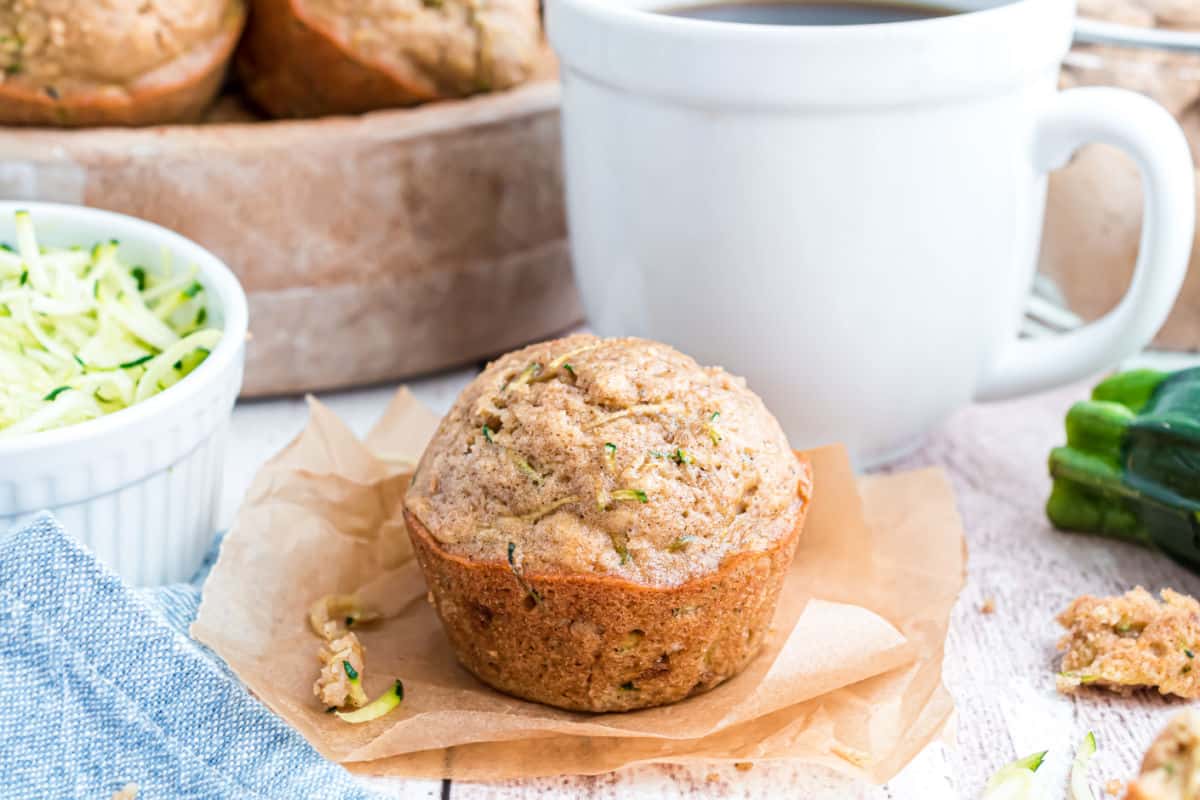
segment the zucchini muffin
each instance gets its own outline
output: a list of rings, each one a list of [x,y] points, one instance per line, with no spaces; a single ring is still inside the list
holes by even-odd
[[[0,5],[0,125],[52,125],[70,127],[105,125],[150,125],[198,120],[219,90],[246,17],[244,0],[107,0],[103,2],[78,2],[74,0],[14,0]]]
[[[718,368],[704,368],[668,346],[645,340],[576,336],[524,348],[489,365],[462,393],[430,441],[406,494],[405,518],[433,602],[461,663],[484,682],[512,695],[571,710],[616,711],[665,704],[711,688],[741,671],[762,646],[811,496],[811,469],[793,454],[777,422],[743,381]]]
[[[248,95],[267,112],[277,117],[311,117],[335,114],[351,114],[509,88],[528,79],[543,48],[538,0],[304,0],[250,0],[251,17],[237,56],[238,71]]]

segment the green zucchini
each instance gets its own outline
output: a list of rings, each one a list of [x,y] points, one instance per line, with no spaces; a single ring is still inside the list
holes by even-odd
[[[1157,548],[1195,571],[1200,571],[1200,367],[1171,373],[1143,369],[1120,373],[1098,384],[1090,400],[1073,405],[1066,417],[1067,444],[1052,451],[1048,465],[1054,484],[1045,509],[1050,520],[1059,529],[1098,534]]]
[[[395,680],[384,693],[367,704],[353,711],[345,712],[332,709],[341,720],[353,724],[358,724],[374,720],[385,715],[400,705],[404,697],[403,683],[399,680]]]

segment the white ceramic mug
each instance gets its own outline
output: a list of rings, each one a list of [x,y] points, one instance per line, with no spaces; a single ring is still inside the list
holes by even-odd
[[[1046,388],[1100,371],[1143,347],[1163,322],[1183,281],[1192,239],[1195,199],[1191,158],[1182,132],[1170,114],[1141,95],[1104,87],[1055,92],[1060,63],[1070,45],[1074,11],[1072,0],[975,3],[971,12],[912,22],[836,27],[771,26],[704,21],[652,13],[664,0],[547,0],[547,30],[562,64],[562,107],[569,221],[576,275],[590,323],[599,334],[649,336],[747,377],[798,447],[842,440],[862,466],[901,454],[957,408],[973,400],[992,400]],[[1145,228],[1133,286],[1113,313],[1077,331],[1046,340],[1017,340],[1017,330],[1032,282],[1043,217],[1046,176],[1088,141],[1123,147],[1139,164],[1145,181]]]

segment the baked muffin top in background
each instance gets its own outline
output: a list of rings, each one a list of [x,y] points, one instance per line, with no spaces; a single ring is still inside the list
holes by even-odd
[[[81,3],[70,0],[15,0],[0,6],[0,124],[77,125],[141,125],[196,120],[220,88],[227,63],[243,27],[246,13],[244,0],[111,0],[101,3]]]
[[[583,335],[529,346],[492,362],[462,393],[425,450],[405,503],[447,552],[479,561],[516,561],[524,572],[614,575],[646,585],[674,585],[717,569],[728,554],[766,549],[791,530],[799,518],[802,473],[778,423],[744,381],[714,367],[706,368],[666,345],[639,339],[604,339]]]
[[[238,72],[249,98],[274,117],[312,117],[363,112],[510,88],[531,77],[542,54],[543,45],[538,0],[490,0],[487,4],[470,0],[250,0],[252,14],[237,57]]]

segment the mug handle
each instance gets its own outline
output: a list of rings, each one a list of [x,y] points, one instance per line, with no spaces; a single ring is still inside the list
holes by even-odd
[[[1056,386],[1092,375],[1139,351],[1151,340],[1165,320],[1185,279],[1195,226],[1196,187],[1190,151],[1184,133],[1168,111],[1143,95],[1121,89],[1088,87],[1060,92],[1041,112],[1035,126],[1032,154],[1035,168],[1045,172],[1064,166],[1079,146],[1096,141],[1121,148],[1135,160],[1142,175],[1145,200],[1139,252],[1131,286],[1118,305],[1105,316],[1074,331],[1053,337],[1009,341],[989,368],[985,368],[975,398],[982,401],[999,400]]]

